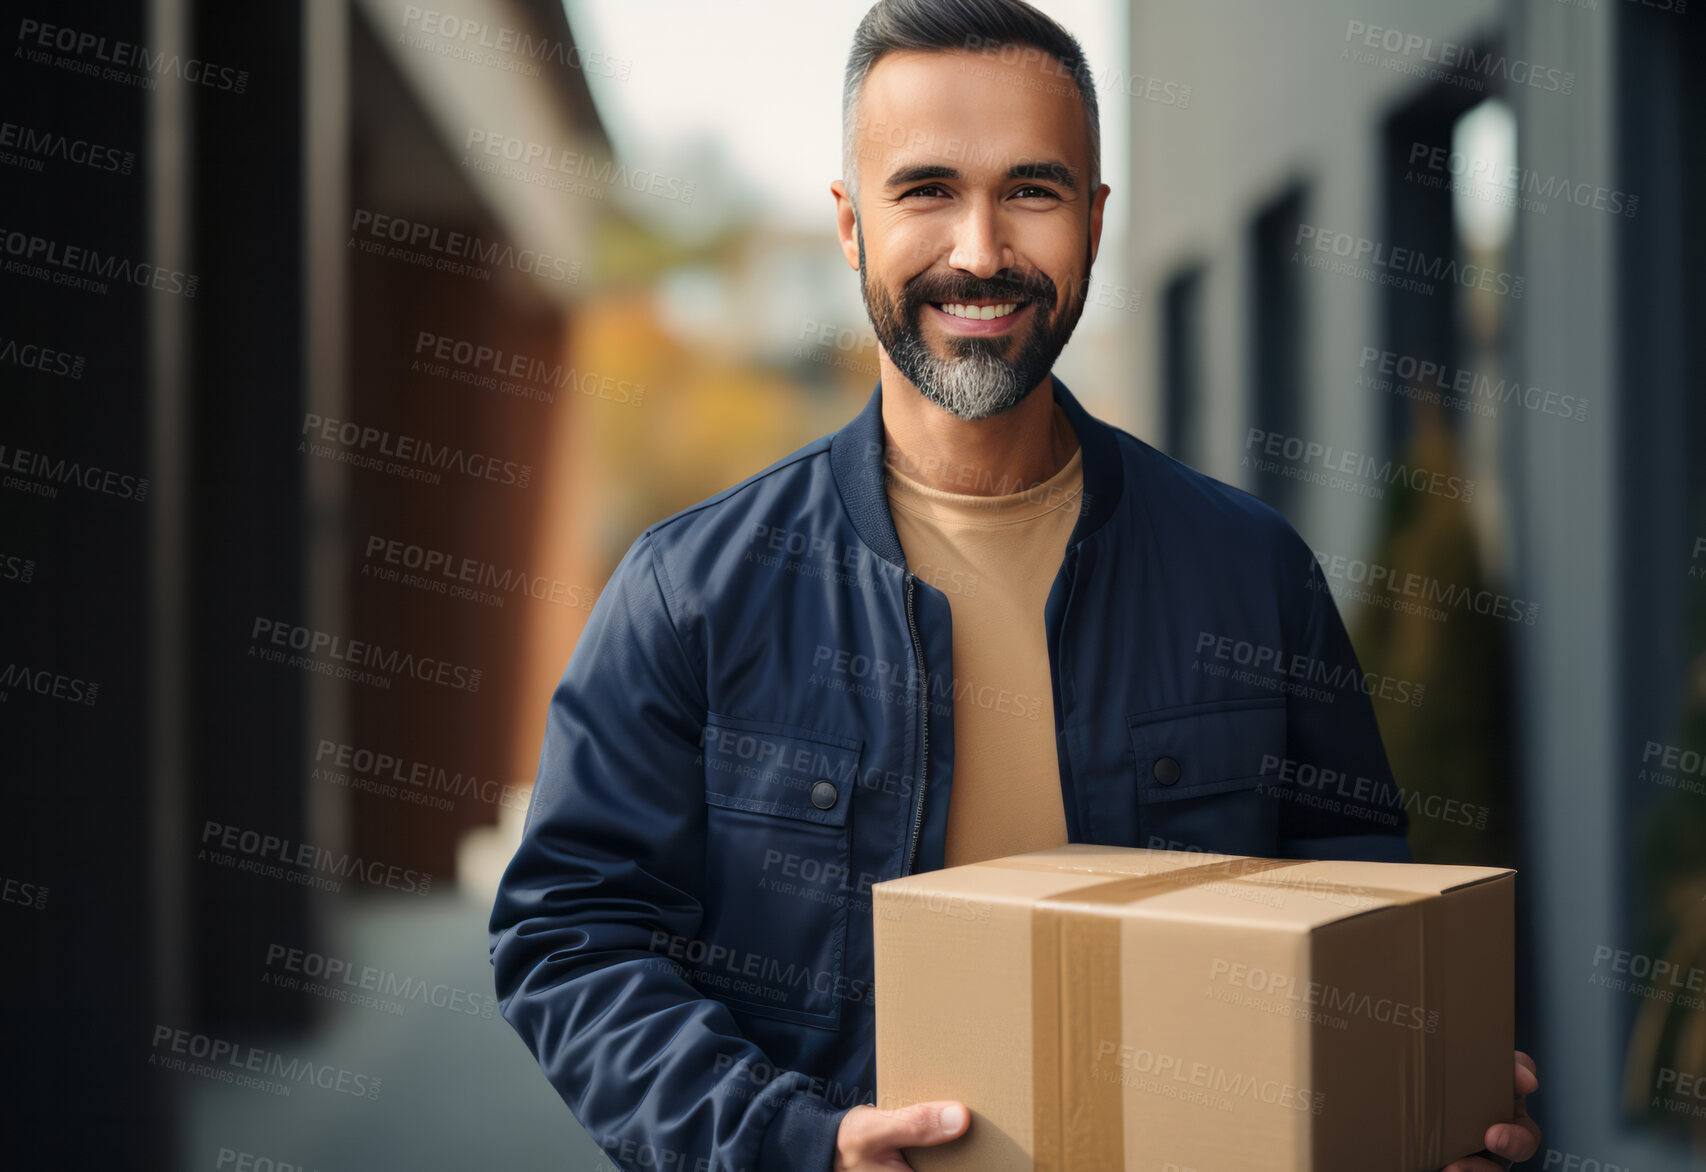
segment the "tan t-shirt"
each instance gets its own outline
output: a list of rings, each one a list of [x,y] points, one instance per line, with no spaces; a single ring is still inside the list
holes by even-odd
[[[1067,837],[1055,742],[1053,694],[1044,623],[1045,604],[1079,514],[1082,479],[1081,449],[1049,481],[1009,495],[985,496],[946,492],[920,483],[889,462],[885,479],[895,529],[912,572],[947,595],[952,612],[954,757],[944,865],[951,866],[1066,844]],[[934,703],[943,695],[932,687]]]

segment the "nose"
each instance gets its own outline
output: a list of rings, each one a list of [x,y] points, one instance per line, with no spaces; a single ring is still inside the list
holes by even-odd
[[[992,201],[985,198],[967,200],[964,212],[951,229],[953,246],[947,260],[951,266],[983,279],[988,279],[1004,269],[1012,267],[1013,258],[1004,237],[1004,224]]]

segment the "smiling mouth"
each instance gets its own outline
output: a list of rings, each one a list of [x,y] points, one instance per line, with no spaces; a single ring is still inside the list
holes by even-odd
[[[1009,316],[1017,312],[1026,305],[1028,301],[1012,301],[1008,302],[985,305],[962,303],[930,303],[936,308],[952,316],[970,320],[993,320]]]

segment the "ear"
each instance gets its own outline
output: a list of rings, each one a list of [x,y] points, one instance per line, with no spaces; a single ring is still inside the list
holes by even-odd
[[[844,256],[851,269],[857,273],[859,267],[859,248],[855,229],[856,213],[852,202],[848,197],[844,181],[839,179],[829,185],[836,202],[837,231]]]
[[[1091,205],[1090,240],[1090,258],[1093,262],[1098,251],[1103,222],[1103,217],[1106,200],[1111,191],[1110,185],[1103,183],[1097,189],[1093,197]]]

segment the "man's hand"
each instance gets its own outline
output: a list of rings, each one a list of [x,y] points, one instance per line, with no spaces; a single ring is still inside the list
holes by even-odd
[[[916,1104],[891,1112],[864,1105],[853,1108],[843,1118],[837,1137],[837,1156],[833,1172],[868,1172],[911,1169],[899,1148],[942,1144],[963,1134],[969,1122],[969,1111],[958,1101],[935,1101]],[[1538,1152],[1541,1129],[1526,1112],[1525,1095],[1538,1091],[1538,1080],[1534,1060],[1519,1050],[1514,1054],[1514,1115],[1510,1122],[1493,1124],[1484,1136],[1487,1151],[1518,1164]],[[1502,1172],[1502,1166],[1477,1155],[1453,1163],[1441,1172]]]
[[[1514,1116],[1510,1122],[1494,1124],[1487,1131],[1484,1138],[1487,1151],[1516,1163],[1529,1159],[1538,1151],[1541,1135],[1540,1127],[1526,1113],[1525,1096],[1538,1090],[1538,1081],[1534,1060],[1524,1052],[1515,1051],[1515,1077]],[[1496,1163],[1480,1156],[1472,1156],[1453,1163],[1441,1172],[1499,1172],[1510,1165]]]
[[[966,1131],[970,1120],[969,1111],[962,1102],[946,1100],[917,1103],[892,1111],[885,1111],[869,1105],[857,1105],[844,1115],[838,1133],[834,1172],[874,1172],[878,1170],[906,1170],[912,1167],[901,1154],[900,1148],[937,1145],[958,1137]]]

